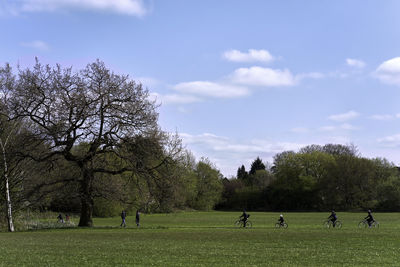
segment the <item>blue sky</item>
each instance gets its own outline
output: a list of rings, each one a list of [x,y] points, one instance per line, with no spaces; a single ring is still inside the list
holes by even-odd
[[[0,64],[8,62],[14,65],[31,66],[37,56],[41,62],[52,64],[58,63],[78,69],[98,58],[102,60],[115,72],[127,74],[143,83],[160,104],[160,125],[165,130],[179,133],[188,149],[198,158],[207,157],[227,176],[235,175],[238,167],[243,163],[247,168],[257,156],[270,163],[275,154],[287,150],[296,150],[306,145],[332,143],[355,144],[364,157],[384,157],[396,164],[400,164],[400,22],[400,1],[331,1],[197,0],[13,0],[0,0]]]

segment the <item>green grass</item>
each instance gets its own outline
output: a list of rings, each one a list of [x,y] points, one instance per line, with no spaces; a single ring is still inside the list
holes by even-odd
[[[141,215],[141,228],[135,228],[133,215],[127,218],[128,228],[119,228],[120,218],[96,218],[94,222],[96,227],[92,229],[57,229],[9,233],[0,233],[0,266],[121,266],[125,265],[144,266],[232,266],[236,265],[251,266],[398,266],[400,251],[400,213],[376,213],[375,217],[380,223],[380,229],[358,229],[357,224],[367,214],[361,213],[338,213],[339,218],[343,223],[342,229],[323,229],[322,223],[330,213],[286,213],[285,218],[289,225],[289,229],[274,229],[274,224],[278,218],[279,213],[262,213],[250,212],[253,225],[253,229],[237,229],[232,226],[241,212],[184,212],[173,214]]]

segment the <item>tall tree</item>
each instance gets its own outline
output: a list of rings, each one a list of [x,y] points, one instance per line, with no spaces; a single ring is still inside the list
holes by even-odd
[[[252,175],[254,175],[255,174],[257,170],[265,170],[266,168],[264,164],[260,158],[258,157],[252,162],[251,167],[249,174]]]
[[[196,176],[197,180],[197,195],[195,199],[194,208],[204,210],[209,210],[214,208],[214,207],[220,199],[223,188],[222,181],[223,176],[221,174],[213,165],[207,158],[202,158],[197,164],[194,172]]]
[[[237,179],[244,180],[246,180],[248,175],[248,172],[246,170],[244,165],[242,165],[242,166],[238,168],[237,173]]]
[[[8,133],[4,135],[3,132],[4,134],[5,127],[2,126],[4,125],[0,125],[1,129],[0,142],[0,149],[2,156],[1,161],[3,164],[2,181],[3,179],[4,186],[6,213],[8,229],[8,231],[13,232],[14,232],[14,229],[12,205],[10,191],[9,172],[8,165],[7,152],[6,152],[9,141],[14,129],[10,129]]]
[[[3,171],[1,172],[2,176],[5,198],[6,214],[8,227],[8,231],[14,232],[14,228],[12,212],[12,205],[10,191],[10,183],[9,178],[10,172],[9,172],[7,152],[6,151],[9,144],[10,140],[14,133],[12,132],[16,129],[17,125],[16,123],[12,124],[7,123],[7,116],[8,112],[6,109],[6,104],[8,100],[8,95],[9,89],[13,87],[15,83],[15,77],[12,73],[11,68],[7,63],[4,68],[0,68],[0,134],[0,146],[2,167]]]
[[[33,68],[20,71],[16,84],[11,90],[10,95],[12,102],[9,109],[13,111],[13,118],[24,118],[32,124],[32,132],[39,141],[48,145],[49,149],[37,155],[27,155],[38,161],[44,161],[60,156],[73,163],[80,169],[81,176],[78,180],[80,185],[81,211],[79,226],[92,226],[94,178],[97,173],[119,174],[132,170],[126,157],[119,152],[120,146],[125,146],[137,136],[148,135],[158,130],[157,121],[158,115],[155,110],[156,106],[148,97],[148,91],[125,75],[118,75],[107,69],[104,63],[98,60],[78,72],[73,72],[71,68],[62,69],[59,65],[53,68],[48,65],[44,66],[37,61]],[[76,154],[73,147],[83,142],[87,144],[87,149]],[[116,156],[118,160],[113,157],[113,164],[106,163],[108,153]]]

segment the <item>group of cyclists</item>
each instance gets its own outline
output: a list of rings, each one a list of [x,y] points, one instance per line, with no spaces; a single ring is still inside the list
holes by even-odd
[[[332,209],[330,216],[326,219],[328,219],[327,223],[328,227],[331,224],[335,228],[336,226],[341,227],[341,222],[339,221],[335,211],[333,210]],[[238,224],[243,227],[245,227],[249,225],[249,223],[251,227],[251,224],[248,219],[250,216],[246,211],[244,208],[242,215],[239,218]],[[373,216],[371,210],[368,210],[368,214],[360,224],[362,224],[366,223],[367,226],[371,228],[376,221],[375,221]],[[287,228],[287,223],[286,223],[282,214],[280,214],[280,216],[277,223],[276,222],[276,227],[280,227]]]

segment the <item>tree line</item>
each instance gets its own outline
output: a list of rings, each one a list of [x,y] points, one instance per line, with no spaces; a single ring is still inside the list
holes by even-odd
[[[221,174],[213,163],[206,158],[196,159],[183,145],[178,135],[162,131],[158,124],[157,104],[150,99],[148,90],[125,75],[116,74],[106,67],[103,62],[97,60],[81,70],[44,65],[38,61],[30,68],[13,70],[9,64],[0,67],[0,182],[1,197],[0,221],[7,225],[9,231],[14,231],[13,215],[25,210],[71,212],[80,214],[79,226],[93,226],[93,216],[116,216],[123,208],[129,212],[139,209],[144,212],[171,212],[184,209],[206,210],[215,209],[237,210],[244,208],[254,210],[355,210],[369,208],[384,210],[400,210],[400,181],[398,168],[384,159],[369,159],[361,157],[354,146],[329,144],[324,146],[312,145],[302,148],[299,152],[287,151],[275,155],[272,165],[258,158],[254,160],[248,172],[243,165],[238,168],[237,176],[227,179]]]
[[[352,211],[370,209],[385,211],[400,211],[400,169],[385,159],[379,158],[370,159],[362,157],[353,145],[328,144],[323,146],[317,145],[311,145],[301,148],[298,152],[286,151],[275,155],[272,164],[264,164],[260,158],[255,158],[248,173],[243,165],[238,168],[237,176],[231,179],[223,179],[224,188],[221,202],[217,205],[217,209],[233,209],[244,208],[253,210],[288,211],[292,210],[307,211],[320,211],[332,209],[346,211]]]

